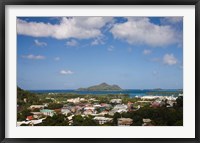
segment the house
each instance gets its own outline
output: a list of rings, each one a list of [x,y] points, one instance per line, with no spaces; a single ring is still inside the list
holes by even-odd
[[[47,109],[44,109],[40,110],[41,113],[46,116],[51,116],[52,117],[55,113],[55,111],[53,110]]]
[[[179,94],[178,96],[183,96],[183,94]]]
[[[21,126],[22,124],[26,124],[26,125],[30,124],[31,121],[20,121],[22,122],[17,122],[17,126]]]
[[[76,107],[72,107],[70,108],[71,112],[75,113],[76,111]]]
[[[95,108],[100,108],[102,106],[100,104],[96,104],[92,106]]]
[[[43,122],[43,120],[47,119],[46,118],[42,118],[42,119],[35,120],[25,121],[17,122],[17,126],[20,126],[24,124],[33,126],[37,124],[39,124]]]
[[[118,126],[130,126],[133,122],[134,121],[130,118],[118,118]]]
[[[127,112],[128,106],[123,104],[119,104],[115,106],[114,107],[112,110],[118,112],[118,113]]]
[[[84,110],[90,110],[94,111],[95,109],[95,107],[85,107]]]
[[[90,109],[86,110],[82,113],[85,115],[89,115],[93,114],[93,111]]]
[[[33,120],[34,117],[31,115],[32,116],[27,116],[26,120]]]
[[[113,119],[112,118],[100,117],[94,117],[93,119],[101,125],[109,122],[112,122]]]
[[[41,119],[35,120],[31,120],[30,125],[34,126],[34,125],[42,123],[44,119],[47,119],[45,118]]]
[[[159,98],[159,96],[144,96],[140,98],[143,100],[153,100]]]
[[[30,112],[33,114],[33,118],[37,119],[41,118],[43,114],[40,112]]]
[[[75,115],[70,115],[72,116],[67,117],[69,121],[69,125],[72,125],[73,123],[73,116]]]
[[[67,102],[78,103],[80,102],[80,98],[79,97],[77,98],[68,99]]]
[[[98,114],[101,116],[103,116],[109,113],[109,111],[105,110],[100,113]]]
[[[172,100],[168,100],[167,102],[167,106],[165,107],[173,107],[177,102]]]
[[[32,105],[29,107],[31,110],[36,109],[44,109],[45,105]]]
[[[112,99],[111,98],[110,103],[118,104],[121,104],[122,103],[122,99]]]
[[[68,108],[64,107],[62,108],[61,109],[61,113],[65,115],[70,114],[68,113],[72,113],[71,112]]]
[[[109,109],[113,107],[112,106],[111,104],[101,103],[101,109],[103,107],[109,110]]]
[[[94,98],[90,98],[89,101],[99,101]]]
[[[84,98],[80,98],[81,103],[82,102],[86,101],[86,99]]]
[[[153,120],[149,119],[143,119],[143,122],[142,126],[152,126],[151,121]]]
[[[128,109],[130,112],[133,108],[133,103],[129,101],[127,104]]]

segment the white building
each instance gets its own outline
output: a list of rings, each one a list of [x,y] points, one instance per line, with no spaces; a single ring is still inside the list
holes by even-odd
[[[32,105],[28,108],[33,109],[42,109],[46,106],[44,105]]]
[[[127,110],[128,108],[128,106],[124,104],[117,104],[119,105],[115,105],[113,109],[118,110]]]
[[[85,106],[84,110],[90,110],[94,111],[95,109],[95,107],[88,107],[90,106],[86,107]]]
[[[148,126],[152,125],[151,122],[153,120],[149,119],[143,119],[143,123],[142,126]]]
[[[79,97],[77,98],[68,99],[67,102],[78,103],[80,102],[80,98]]]
[[[110,102],[111,103],[121,104],[122,103],[122,99],[111,99]]]
[[[113,119],[112,118],[100,117],[94,117],[93,119],[99,123],[100,125],[110,122],[112,122]]]
[[[130,126],[133,122],[134,121],[130,118],[118,118],[118,126]]]
[[[70,114],[68,113],[72,113],[71,112],[68,108],[64,107],[62,108],[61,109],[61,113],[65,115]]]
[[[41,112],[41,113],[46,116],[51,116],[52,117],[55,113],[55,111],[54,110],[44,109],[39,111]]]

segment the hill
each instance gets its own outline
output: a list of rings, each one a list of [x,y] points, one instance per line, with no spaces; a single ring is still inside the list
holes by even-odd
[[[116,91],[123,90],[117,85],[110,85],[106,83],[101,83],[101,84],[88,87],[89,88],[80,88],[76,90],[83,91]]]

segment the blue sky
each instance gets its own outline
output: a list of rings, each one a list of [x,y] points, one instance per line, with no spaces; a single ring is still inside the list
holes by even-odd
[[[111,84],[116,84],[125,89],[149,89],[153,88],[176,89],[183,88],[183,21],[182,17],[85,17],[17,17],[17,85],[24,89],[76,89],[82,87],[86,87],[104,82]]]

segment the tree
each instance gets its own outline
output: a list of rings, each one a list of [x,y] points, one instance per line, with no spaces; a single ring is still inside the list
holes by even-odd
[[[22,121],[26,120],[27,116],[29,116],[33,115],[30,110],[26,109],[25,109],[22,111],[17,113],[17,121]]]
[[[63,107],[63,104],[54,103],[50,103],[47,108],[46,106],[46,108],[51,109],[58,109]]]
[[[44,121],[43,119],[43,123],[42,123],[37,126],[68,126],[69,125],[67,117],[63,116],[65,115],[59,114],[57,115],[55,115],[51,117],[49,115]]]
[[[81,115],[75,115],[73,118],[73,124],[71,125],[76,126],[97,126],[98,124],[93,120],[93,116],[82,117]]]
[[[118,124],[118,118],[121,118],[121,114],[117,112],[116,112],[113,117],[113,125],[117,126]]]
[[[176,100],[177,104],[177,107],[183,107],[183,96],[179,96]]]

